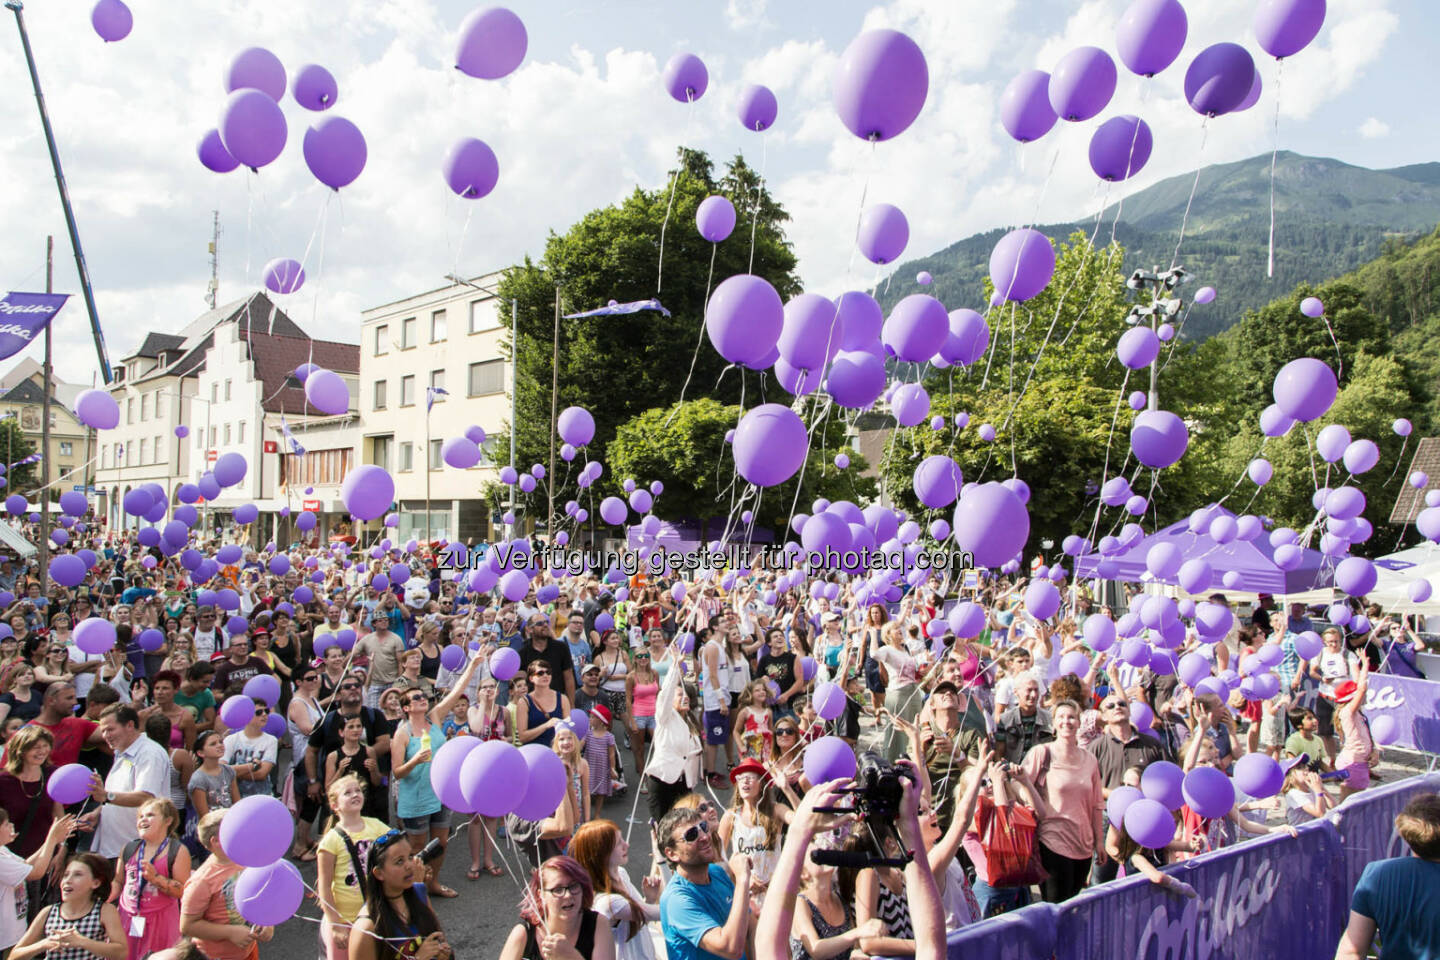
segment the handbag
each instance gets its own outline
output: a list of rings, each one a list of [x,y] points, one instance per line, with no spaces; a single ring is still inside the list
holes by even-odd
[[[1040,861],[1036,835],[1038,822],[1033,812],[1023,805],[997,806],[983,793],[978,799],[977,817],[982,847],[986,860],[987,883],[995,888],[1027,887],[1041,883],[1050,876]]]

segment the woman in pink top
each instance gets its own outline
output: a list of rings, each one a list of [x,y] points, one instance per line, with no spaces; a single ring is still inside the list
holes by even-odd
[[[626,716],[628,723],[629,741],[637,771],[643,769],[646,762],[648,745],[656,725],[656,700],[661,680],[660,676],[652,667],[653,648],[641,647],[634,650],[631,670],[626,677]],[[657,629],[654,633],[664,634]]]
[[[1033,782],[1043,803],[1037,837],[1042,862],[1050,877],[1040,885],[1046,902],[1057,903],[1069,899],[1081,890],[1089,876],[1092,856],[1105,860],[1104,801],[1103,786],[1096,757],[1077,743],[1081,711],[1076,701],[1064,700],[1052,706],[1052,720],[1057,740],[1032,747],[1022,763],[1022,775]]]

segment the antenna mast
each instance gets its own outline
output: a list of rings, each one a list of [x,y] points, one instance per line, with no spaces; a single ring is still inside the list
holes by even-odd
[[[218,238],[220,234],[218,219],[218,209],[212,212],[213,217],[212,226],[212,238],[208,246],[210,256],[211,276],[205,299],[212,310],[216,309],[218,296]]]

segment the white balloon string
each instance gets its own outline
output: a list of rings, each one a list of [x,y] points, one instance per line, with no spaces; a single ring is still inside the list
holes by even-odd
[[[1208,137],[1208,117],[1202,123],[1201,131],[1202,133],[1200,145],[1196,154],[1196,161],[1197,165],[1190,193],[1183,216],[1178,240],[1174,251],[1169,269],[1173,270],[1178,263],[1180,250],[1183,242],[1188,224],[1188,220],[1203,167],[1199,162],[1202,158]]]
[[[468,236],[468,232],[476,206],[473,200],[466,205],[467,211],[459,239],[454,249],[454,260],[452,264],[451,276],[459,277],[459,262],[463,255],[464,246]]]
[[[1408,434],[1402,440],[1402,446],[1397,454],[1395,466],[1385,484],[1386,487],[1394,480],[1403,463],[1404,454],[1408,444]]]
[[[762,163],[755,190],[755,196],[752,213],[752,226],[750,239],[749,262],[747,272],[753,274],[756,239],[756,232],[763,193],[765,172],[768,164],[768,139],[762,136]]]
[[[1274,94],[1275,104],[1272,139],[1272,159],[1270,171],[1270,181],[1269,212],[1270,216],[1267,278],[1273,278],[1274,272],[1275,254],[1275,178],[1278,153],[1278,136],[1281,100],[1280,96],[1283,78],[1283,59],[1277,59],[1276,88]]]
[[[699,353],[704,337],[708,315],[708,304],[716,257],[718,250],[718,244],[712,243],[712,250],[704,297],[702,301],[702,321],[697,332],[695,345],[689,370],[681,391],[680,397],[670,415],[665,422],[664,427],[668,427],[678,413],[681,405],[684,401],[686,391],[693,376]]]
[[[657,269],[657,296],[662,289],[664,248],[665,238],[679,180],[684,174],[695,111],[695,99],[688,87],[686,92],[687,106],[687,117],[684,136],[679,151],[679,164],[671,180],[669,199],[659,238],[659,253]]]

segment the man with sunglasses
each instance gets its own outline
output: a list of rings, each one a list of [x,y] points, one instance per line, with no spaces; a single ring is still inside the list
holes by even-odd
[[[322,796],[325,762],[327,755],[340,748],[343,742],[342,731],[347,719],[359,716],[365,728],[365,743],[374,748],[382,770],[387,773],[390,766],[390,724],[379,710],[364,706],[361,681],[352,676],[343,680],[336,689],[334,709],[327,712],[318,728],[311,732],[304,754],[305,774],[308,781],[307,792],[313,799]]]
[[[1158,740],[1141,734],[1130,721],[1129,703],[1118,688],[1112,688],[1100,703],[1100,718],[1103,725],[1102,734],[1087,747],[1098,761],[1105,796],[1122,785],[1124,772],[1131,767],[1144,768],[1165,758],[1163,748]],[[1092,869],[1092,883],[1099,884],[1116,878],[1119,865],[1115,858],[1097,859]]]
[[[565,695],[573,704],[576,692],[576,675],[569,646],[552,638],[549,619],[542,614],[535,614],[528,623],[528,637],[526,643],[520,648],[521,670],[526,671],[532,662],[541,661],[550,666],[553,683],[563,680]]]
[[[674,808],[661,819],[657,827],[660,852],[676,871],[660,899],[661,923],[670,960],[744,959],[751,918],[747,892],[750,888],[751,866],[748,855],[735,854],[728,866],[713,862],[713,844],[717,841],[703,816],[691,808]]]
[[[216,607],[209,605],[198,608],[196,627],[193,635],[196,660],[212,660],[217,653],[223,652],[225,646],[222,634],[217,626],[218,619]]]
[[[223,762],[234,770],[241,796],[274,796],[270,778],[278,758],[278,740],[264,729],[270,713],[268,705],[263,701],[256,701],[253,717],[244,727],[229,734],[224,740]]]

